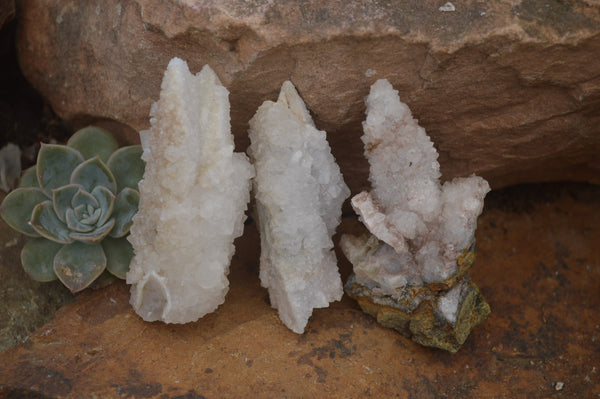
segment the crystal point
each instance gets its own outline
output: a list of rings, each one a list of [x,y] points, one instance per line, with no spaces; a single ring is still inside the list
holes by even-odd
[[[370,166],[371,192],[364,191],[353,197],[351,203],[359,218],[371,234],[360,237],[344,235],[340,241],[343,252],[353,265],[354,273],[345,285],[348,294],[357,299],[364,311],[375,316],[383,325],[394,328],[422,344],[442,348],[454,352],[462,345],[472,327],[487,317],[489,307],[474,284],[468,279],[468,271],[474,261],[474,234],[478,217],[482,211],[484,197],[490,189],[488,183],[481,177],[456,178],[442,184],[437,152],[425,131],[413,117],[407,105],[401,102],[397,92],[387,80],[378,80],[372,87],[366,100],[367,112],[362,139]],[[429,304],[417,307],[421,303]]]
[[[214,310],[223,302],[229,286],[227,277],[230,261],[234,251],[233,240],[242,234],[253,169],[244,153],[234,153],[233,137],[230,132],[228,92],[208,65],[195,75],[191,74],[185,61],[175,58],[169,63],[162,82],[160,98],[151,108],[151,128],[140,133],[146,167],[140,186],[139,210],[134,219],[129,239],[136,253],[126,280],[131,286],[131,303],[139,314],[147,321],[160,320],[170,323],[183,323],[193,321]]]
[[[250,154],[256,169],[254,188],[261,240],[260,277],[262,285],[268,289],[272,306],[278,309],[280,317],[284,324],[296,333],[302,333],[314,308],[327,307],[329,302],[341,299],[343,292],[331,238],[341,218],[341,205],[350,194],[328,145],[325,132],[317,130],[304,103],[291,82],[284,82],[277,102],[265,101],[250,122]]]

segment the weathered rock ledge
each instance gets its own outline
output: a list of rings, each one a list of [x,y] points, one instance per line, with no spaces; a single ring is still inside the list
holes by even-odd
[[[295,84],[314,116],[317,126],[329,131],[329,140],[350,188],[355,192],[365,186],[368,168],[362,156],[361,122],[364,118],[364,98],[375,79],[388,78],[432,138],[440,153],[440,162],[445,178],[476,173],[488,179],[493,187],[522,182],[568,179],[600,182],[600,6],[597,1],[516,0],[460,2],[452,13],[438,10],[444,2],[405,0],[400,2],[342,1],[273,2],[254,0],[203,1],[111,0],[101,3],[24,0],[18,3],[17,17],[19,21],[18,48],[23,73],[48,100],[56,112],[76,127],[93,119],[114,119],[136,130],[149,127],[148,114],[151,103],[158,98],[161,78],[168,61],[175,55],[187,60],[195,73],[208,62],[231,93],[233,131],[240,149],[247,148],[247,122],[264,99],[275,99],[282,82],[288,79]],[[135,140],[134,133],[123,140]]]

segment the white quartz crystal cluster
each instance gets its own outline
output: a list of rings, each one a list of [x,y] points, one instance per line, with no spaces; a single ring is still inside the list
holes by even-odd
[[[412,116],[408,106],[400,101],[398,94],[387,80],[379,80],[372,85],[367,101],[367,118],[363,124],[365,153],[370,165],[371,192],[364,191],[352,198],[352,205],[364,224],[372,234],[371,238],[348,236],[342,237],[341,244],[344,253],[353,264],[357,282],[372,288],[376,287],[384,293],[392,294],[406,285],[420,285],[446,280],[456,272],[458,255],[473,241],[477,218],[483,209],[483,199],[490,188],[487,182],[481,177],[456,178],[441,185],[439,181],[441,174],[437,160],[438,154],[425,131]]]
[[[290,81],[284,83],[277,102],[265,101],[251,120],[249,134],[251,141],[249,153],[256,169],[254,188],[261,240],[260,277],[262,285],[268,289],[272,306],[278,309],[281,320],[295,333],[302,333],[314,308],[327,307],[331,301],[340,300],[343,290],[331,237],[340,221],[342,203],[350,194],[328,145],[325,132],[316,129],[307,108]]]
[[[141,197],[138,212],[134,219],[130,237],[135,253],[126,281],[131,285],[131,302],[137,313],[146,321],[159,320],[170,323],[183,323],[193,321],[214,310],[223,302],[229,286],[227,276],[232,255],[234,251],[233,240],[242,234],[253,169],[244,153],[235,153],[230,127],[228,92],[211,69],[206,65],[197,75],[192,75],[184,61],[174,58],[169,64],[162,82],[160,98],[151,109],[151,128],[140,133],[146,167],[143,179],[139,185]]]

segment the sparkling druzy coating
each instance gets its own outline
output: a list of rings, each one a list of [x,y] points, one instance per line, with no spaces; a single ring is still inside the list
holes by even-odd
[[[261,240],[260,277],[262,285],[268,289],[272,306],[278,309],[281,320],[296,333],[302,333],[314,308],[327,307],[331,301],[339,300],[343,293],[341,281],[331,238],[341,218],[341,207],[349,192],[327,142],[325,132],[316,129],[305,105],[291,82],[287,81],[283,85],[277,102],[265,101],[251,120],[249,134],[251,141],[249,152],[256,169],[254,188]]]
[[[489,184],[481,177],[456,178],[441,185],[437,151],[423,129],[412,116],[408,106],[400,101],[397,93],[387,80],[379,80],[372,86],[367,101],[367,118],[363,125],[365,153],[370,165],[371,192],[364,191],[352,198],[352,206],[371,233],[386,244],[366,263],[353,265],[358,281],[367,284],[376,283],[384,293],[393,294],[396,290],[408,284],[425,284],[443,281],[455,274],[457,258],[473,239],[477,219],[483,208],[483,198],[489,190]],[[347,236],[341,240],[344,253],[351,259],[357,257],[364,249],[363,245],[356,245],[356,241]]]
[[[134,218],[130,239],[136,253],[126,280],[131,286],[131,302],[137,313],[147,321],[159,320],[170,323],[183,323],[193,321],[214,310],[224,301],[229,285],[227,277],[230,261],[234,251],[233,240],[242,234],[249,194],[250,184],[254,171],[244,153],[234,153],[233,137],[230,132],[228,92],[208,65],[193,76],[184,61],[174,58],[169,64],[162,83],[160,98],[153,106],[151,112],[151,129],[140,132],[146,169],[140,185],[141,198],[138,213]]]
[[[376,317],[381,324],[394,328],[422,344],[441,348],[454,352],[460,347],[473,327],[489,315],[489,307],[467,274],[474,259],[474,234],[478,218],[483,208],[483,199],[490,188],[484,179],[474,175],[467,178],[456,178],[442,184],[437,152],[425,131],[412,116],[409,107],[400,101],[398,94],[387,80],[378,80],[372,87],[366,100],[367,112],[362,139],[370,166],[371,192],[363,191],[352,198],[352,206],[371,234],[358,237],[344,234],[340,242],[343,252],[353,265],[354,273],[346,284],[347,293],[356,299],[366,312]]]

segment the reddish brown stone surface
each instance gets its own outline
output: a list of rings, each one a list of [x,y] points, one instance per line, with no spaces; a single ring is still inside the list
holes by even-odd
[[[78,128],[92,120],[110,118],[137,130],[149,127],[148,115],[151,104],[157,100],[163,72],[171,56],[186,59],[195,73],[208,62],[231,92],[232,122],[239,149],[247,148],[246,124],[263,100],[274,100],[283,81],[290,78],[306,102],[318,126],[327,130],[332,147],[352,192],[357,192],[367,184],[368,167],[362,156],[361,122],[364,118],[364,98],[375,79],[388,78],[430,134],[439,152],[444,178],[476,173],[486,177],[495,188],[513,183],[568,179],[600,183],[600,8],[598,1],[518,0],[485,1],[473,0],[457,2],[455,12],[438,11],[443,1],[404,0],[391,2],[353,1],[268,2],[259,0],[196,1],[154,0],[110,0],[99,3],[27,0],[18,2],[19,33],[18,46],[23,73],[50,103],[56,112]],[[138,140],[131,130],[126,140]]]
[[[231,272],[231,290],[224,305],[194,324],[176,325],[143,322],[128,305],[128,288],[123,284],[81,294],[75,302],[61,309],[55,319],[30,336],[26,342],[0,353],[0,397],[43,397],[160,398],[214,398],[247,397],[274,398],[296,397],[503,398],[594,397],[600,393],[600,259],[597,244],[600,240],[600,188],[580,185],[535,186],[490,193],[477,232],[477,260],[471,274],[492,308],[492,315],[474,330],[458,354],[421,347],[390,329],[382,328],[347,297],[329,308],[316,310],[303,335],[294,334],[280,322],[257,278],[258,242],[253,225],[247,226],[246,235],[239,241]],[[341,229],[357,233],[361,225],[348,216]],[[340,260],[344,279],[350,271],[347,261]]]

